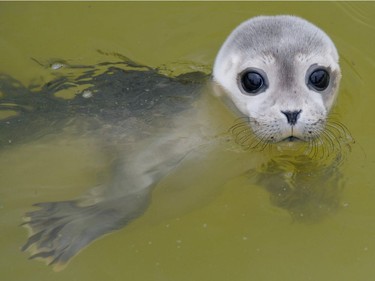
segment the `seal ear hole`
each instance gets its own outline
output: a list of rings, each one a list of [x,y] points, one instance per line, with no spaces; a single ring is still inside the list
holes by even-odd
[[[318,68],[311,73],[308,78],[307,84],[311,87],[317,91],[323,91],[328,87],[330,80],[330,76],[327,70],[326,70],[322,68]]]
[[[259,93],[264,91],[267,87],[267,80],[265,76],[266,75],[261,72],[263,71],[252,69],[247,69],[240,74],[239,79],[239,85],[243,93],[246,94],[254,95],[259,94]]]

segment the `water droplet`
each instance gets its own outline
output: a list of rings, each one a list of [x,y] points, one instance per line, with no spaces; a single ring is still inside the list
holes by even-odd
[[[88,90],[84,90],[82,94],[82,97],[85,98],[91,98],[93,95],[92,91]]]
[[[65,66],[64,65],[64,64],[56,62],[56,63],[51,64],[50,68],[53,70],[57,70]]]

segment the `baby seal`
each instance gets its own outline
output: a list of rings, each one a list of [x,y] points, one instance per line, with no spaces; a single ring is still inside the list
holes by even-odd
[[[243,126],[250,127],[259,143],[304,142],[312,142],[325,132],[327,117],[336,97],[341,75],[336,48],[327,35],[313,24],[294,16],[262,16],[253,18],[243,23],[232,32],[221,48],[214,63],[213,80],[221,95],[231,102],[237,113],[246,118]],[[169,173],[188,158],[187,156],[199,146],[212,140],[219,132],[212,132],[212,123],[221,123],[220,117],[211,115],[205,102],[198,102],[196,106],[177,117],[169,118],[167,123],[158,122],[151,126],[132,126],[132,132],[141,136],[134,143],[129,140],[135,137],[127,130],[116,143],[126,143],[118,146],[121,151],[115,161],[113,178],[104,189],[96,190],[88,197],[68,201],[36,204],[40,209],[27,214],[28,220],[24,223],[31,231],[31,235],[22,249],[32,251],[32,258],[41,258],[57,268],[63,266],[83,248],[96,239],[112,231],[119,229],[142,214],[148,205],[152,188]],[[200,131],[192,122],[206,125]],[[333,139],[332,135],[328,133],[328,138]],[[131,119],[137,121],[140,117]],[[125,125],[118,128],[130,127]],[[198,161],[202,161],[201,154]],[[191,119],[182,118],[187,116]]]

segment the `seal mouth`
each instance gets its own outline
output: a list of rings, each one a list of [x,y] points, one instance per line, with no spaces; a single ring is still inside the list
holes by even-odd
[[[290,136],[282,140],[283,141],[288,142],[292,142],[301,141],[303,140],[299,138],[294,136]]]

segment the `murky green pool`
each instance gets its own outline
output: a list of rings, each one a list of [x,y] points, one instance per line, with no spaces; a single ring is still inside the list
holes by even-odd
[[[0,72],[9,74],[26,85],[50,80],[51,69],[41,67],[35,60],[45,63],[62,59],[77,64],[93,64],[104,60],[97,50],[120,53],[146,65],[155,66],[164,65],[177,73],[192,69],[205,70],[211,66],[221,44],[231,30],[246,18],[262,14],[295,14],[310,20],[328,33],[336,44],[340,54],[343,73],[340,95],[335,113],[350,130],[356,142],[342,169],[345,186],[337,195],[339,208],[319,221],[311,223],[294,221],[286,211],[273,205],[266,190],[250,183],[246,175],[224,182],[217,193],[201,194],[197,191],[185,192],[186,198],[205,197],[179,212],[163,210],[162,202],[171,197],[170,189],[162,187],[179,181],[175,178],[161,184],[161,188],[155,190],[153,203],[144,215],[124,229],[94,243],[77,256],[64,271],[56,273],[42,263],[27,260],[27,255],[18,249],[26,240],[26,231],[19,227],[24,213],[30,210],[33,203],[68,199],[79,195],[97,182],[107,164],[87,140],[72,141],[58,135],[8,148],[0,152],[0,264],[1,280],[179,280],[271,280],[368,281],[375,279],[375,175],[374,121],[375,57],[375,3],[368,2],[252,3],[235,2],[231,3],[149,3],[41,3],[0,3]],[[205,186],[205,179],[198,184]]]

